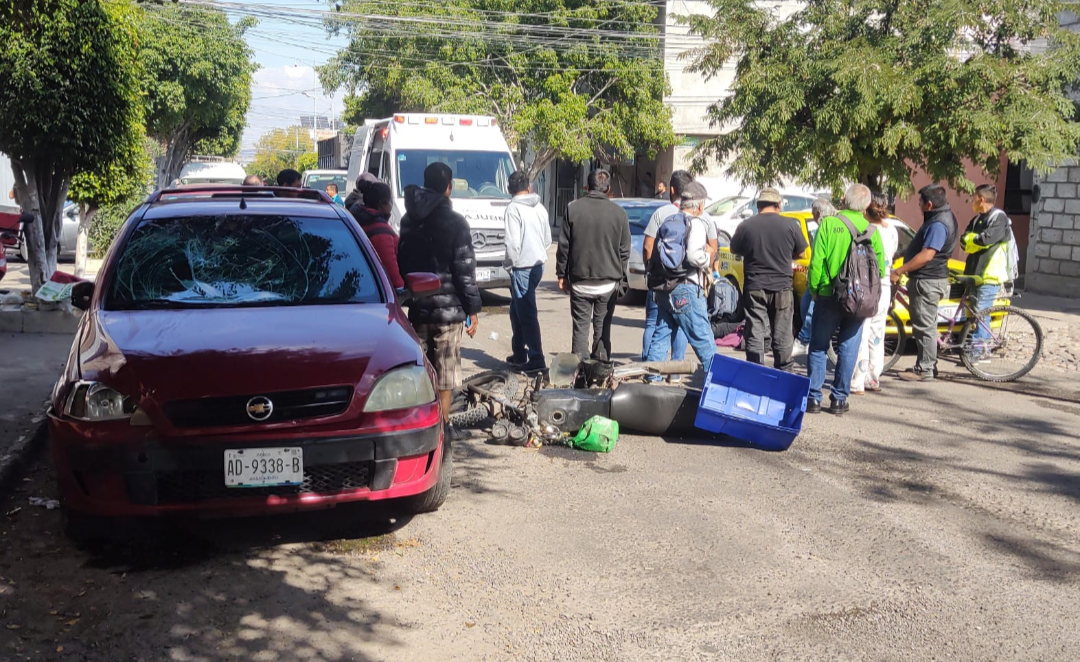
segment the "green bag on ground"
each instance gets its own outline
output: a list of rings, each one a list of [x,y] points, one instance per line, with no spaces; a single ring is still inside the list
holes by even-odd
[[[593,452],[611,452],[615,446],[619,433],[619,426],[617,422],[601,416],[594,416],[586,422],[576,436],[569,440],[568,445],[575,449]]]

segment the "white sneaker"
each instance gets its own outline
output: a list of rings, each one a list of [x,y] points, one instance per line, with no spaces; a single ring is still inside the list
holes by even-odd
[[[808,345],[801,342],[802,341],[795,340],[793,346],[792,356],[804,356],[808,354]]]

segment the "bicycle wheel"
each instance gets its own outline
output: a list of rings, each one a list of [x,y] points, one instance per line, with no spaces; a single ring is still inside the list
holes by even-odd
[[[962,347],[960,352],[962,363],[973,374],[981,379],[992,382],[1007,382],[1016,380],[1030,372],[1040,360],[1043,349],[1043,332],[1038,322],[1027,312],[1012,306],[992,306],[983,310],[966,323],[961,334]],[[986,340],[973,340],[971,336],[977,328],[989,329],[990,338]]]
[[[885,343],[885,363],[883,368],[883,372],[891,370],[903,354],[906,348],[907,339],[907,335],[904,324],[895,310],[890,310],[889,315],[889,320],[891,321],[896,333],[892,335],[886,334]]]

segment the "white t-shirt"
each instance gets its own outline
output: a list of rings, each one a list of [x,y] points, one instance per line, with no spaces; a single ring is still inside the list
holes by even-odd
[[[717,232],[715,224],[707,213],[703,213],[697,218],[686,215],[691,219],[690,230],[687,240],[687,262],[693,267],[689,281],[699,285],[702,289],[707,289],[711,268],[709,257],[705,249],[707,241],[717,241]],[[679,207],[673,204],[668,204],[656,210],[650,219],[645,232],[645,236],[655,238],[663,222],[680,211]]]
[[[574,292],[580,296],[591,297],[595,297],[604,296],[614,291],[618,283],[616,281],[602,280],[594,281],[577,281],[572,286]]]
[[[898,234],[898,230],[889,222],[885,225],[872,224],[877,230],[881,238],[883,247],[883,254],[886,260],[886,274],[882,279],[883,285],[889,286],[885,289],[891,288],[891,283],[890,276],[892,269],[893,258],[897,252],[899,239]]]

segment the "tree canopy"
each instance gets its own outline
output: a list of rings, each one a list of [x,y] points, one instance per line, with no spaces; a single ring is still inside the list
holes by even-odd
[[[314,147],[309,130],[299,126],[286,128],[276,128],[261,135],[255,145],[256,150],[253,162],[246,167],[247,173],[258,175],[274,182],[278,174],[282,169],[291,168],[303,172],[300,161],[301,157],[313,152]]]
[[[329,90],[345,86],[353,95],[346,100],[348,122],[361,123],[364,118],[384,117],[395,112],[444,112],[494,115],[534,176],[555,157],[579,161],[595,157],[608,162],[674,145],[670,111],[662,100],[667,87],[663,64],[663,51],[656,26],[657,6],[646,0],[597,3],[592,0],[452,0],[431,4],[381,3],[374,0],[344,0],[340,17],[331,23],[331,29],[346,32],[351,43],[319,71],[322,85]]]
[[[36,217],[27,234],[31,282],[36,290],[55,269],[62,210],[74,175],[81,172],[102,172],[122,158],[143,118],[135,6],[123,0],[16,0],[0,3],[0,121],[0,150],[11,157],[17,196],[23,209]]]
[[[158,186],[168,185],[178,176],[184,163],[196,152],[206,155],[233,156],[238,150],[251,95],[252,75],[257,68],[252,59],[252,52],[243,39],[243,32],[250,23],[243,21],[233,26],[223,11],[203,6],[152,6],[146,7],[144,24],[145,44],[142,57],[145,64],[144,84],[147,101],[147,134],[161,143],[165,154],[159,162]]]
[[[847,181],[857,181],[898,192],[907,191],[915,167],[964,190],[973,186],[965,175],[967,159],[993,174],[998,170],[1002,151],[1012,161],[1023,160],[1039,172],[1075,155],[1080,137],[1073,102],[1065,95],[1080,73],[1080,38],[1058,24],[1058,15],[1069,4],[1055,0],[810,0],[791,16],[780,20],[768,7],[751,0],[710,0],[715,15],[682,17],[708,44],[693,55],[692,70],[713,76],[733,58],[737,64],[731,94],[709,107],[709,118],[727,132],[698,146],[695,165],[702,169],[710,158],[730,163],[730,171],[746,183],[762,185],[790,177],[815,186],[839,189]]]

